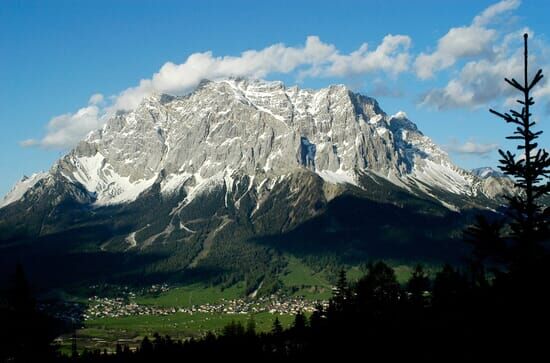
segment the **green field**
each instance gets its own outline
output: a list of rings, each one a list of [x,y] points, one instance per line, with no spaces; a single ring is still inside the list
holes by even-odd
[[[87,321],[86,328],[92,332],[96,331],[111,331],[130,332],[138,335],[142,337],[146,335],[152,336],[156,332],[162,335],[173,335],[181,338],[193,336],[202,335],[209,331],[218,332],[225,326],[233,321],[239,321],[244,324],[253,317],[248,314],[232,314],[196,313],[192,314],[186,313],[177,313],[165,316],[137,316],[118,318],[104,318]],[[291,315],[277,315],[266,313],[258,313],[253,316],[258,331],[268,331],[272,326],[273,320],[278,316],[280,320],[283,324],[289,325],[293,318]]]
[[[199,283],[190,285],[173,288],[166,292],[161,293],[157,295],[148,295],[136,297],[135,302],[139,304],[156,306],[161,307],[187,307],[209,303],[215,303],[219,302],[223,299],[230,300],[244,297],[245,284],[241,282],[225,289],[219,286],[207,286]],[[331,294],[331,285],[323,272],[316,273],[309,267],[298,259],[291,256],[288,261],[288,265],[285,272],[280,278],[283,285],[287,290],[292,291],[291,295],[296,296],[302,296],[307,299],[318,300],[324,300],[330,298]],[[350,274],[358,277],[359,269],[355,267],[350,269]]]
[[[307,299],[317,300],[318,299],[324,300],[330,298],[331,294],[331,286],[322,272],[316,273],[309,267],[301,261],[294,257],[290,257],[288,263],[285,274],[281,277],[281,281],[285,287],[295,291],[291,295],[298,296],[302,296]]]
[[[195,284],[173,288],[156,296],[140,296],[135,299],[136,303],[144,305],[152,305],[160,307],[190,307],[194,305],[200,305],[208,303],[217,303],[223,299],[230,300],[243,297],[244,291],[244,283],[239,283],[224,289],[218,286],[207,286],[200,284]]]
[[[77,331],[77,344],[79,349],[105,349],[112,351],[118,342],[133,347],[137,346],[145,336],[152,337],[154,333],[171,336],[175,340],[201,336],[209,332],[219,333],[225,326],[233,321],[241,322],[245,326],[252,316],[247,314],[229,314],[197,313],[193,314],[183,313],[176,313],[165,316],[137,316],[114,318],[103,318],[86,321],[85,327]],[[288,315],[278,315],[267,313],[258,313],[253,316],[257,331],[264,332],[271,330],[274,319],[278,317],[283,327],[289,327],[295,317]],[[71,344],[71,335],[61,337],[60,345],[63,351],[69,352]]]

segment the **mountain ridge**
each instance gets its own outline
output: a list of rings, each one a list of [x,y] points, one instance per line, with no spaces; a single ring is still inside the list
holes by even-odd
[[[442,188],[458,194],[475,195],[481,193],[494,197],[497,193],[485,190],[481,181],[451,163],[445,152],[423,135],[402,111],[391,117],[384,113],[374,99],[354,93],[342,85],[332,86],[319,90],[302,90],[296,87],[287,88],[280,82],[238,79],[219,81],[203,81],[194,92],[184,96],[153,95],[143,100],[136,110],[115,116],[100,130],[93,131],[68,154],[57,162],[50,171],[50,175],[60,175],[70,182],[80,184],[94,196],[96,205],[113,204],[135,200],[139,194],[149,188],[160,178],[162,192],[171,192],[191,180],[199,186],[221,172],[228,183],[234,170],[250,176],[256,174],[257,168],[280,175],[287,169],[310,168],[327,181],[353,184],[358,170],[369,170],[406,189],[418,188],[429,194],[426,185]],[[253,125],[264,129],[261,134],[253,129],[246,134],[248,141],[231,126],[232,117],[253,117],[265,119]],[[185,140],[185,133],[172,130],[177,126],[198,128],[199,133]],[[202,155],[196,153],[186,165],[181,155],[196,147],[201,148]],[[220,157],[225,151],[241,153],[239,160]],[[0,206],[4,206],[18,199],[8,194]],[[179,148],[172,145],[182,141],[188,144]],[[209,122],[208,117],[220,118],[220,122]],[[205,105],[208,101],[214,105],[206,112]],[[217,134],[211,127],[226,128]],[[189,120],[186,115],[198,116],[198,120]],[[264,140],[258,147],[247,147]],[[234,109],[248,113],[240,116]],[[351,125],[353,133],[344,133]],[[214,144],[208,149],[204,144]],[[333,117],[341,117],[334,123]]]

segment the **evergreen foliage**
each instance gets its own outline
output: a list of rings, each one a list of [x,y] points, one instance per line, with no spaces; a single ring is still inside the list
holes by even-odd
[[[538,70],[533,78],[528,77],[528,35],[524,33],[524,56],[523,81],[505,78],[506,82],[522,94],[516,102],[522,106],[520,111],[512,109],[508,112],[503,113],[490,109],[492,113],[515,127],[514,133],[506,138],[518,141],[517,149],[520,155],[507,151],[499,150],[501,158],[499,168],[514,180],[518,192],[507,198],[509,202],[507,223],[503,221],[489,221],[485,218],[478,217],[477,223],[466,231],[466,239],[474,245],[479,260],[489,259],[496,265],[504,265],[505,273],[514,273],[518,276],[542,265],[548,257],[548,243],[550,239],[550,207],[541,205],[540,200],[550,192],[550,154],[536,142],[542,132],[533,130],[536,124],[532,119],[531,109],[535,102],[532,96],[532,90],[543,78],[542,70]],[[502,233],[505,224],[510,228],[507,235]]]

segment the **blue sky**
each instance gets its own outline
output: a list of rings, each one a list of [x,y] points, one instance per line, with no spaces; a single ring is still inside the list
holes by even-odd
[[[519,72],[521,64],[521,34],[528,29],[535,63],[550,75],[550,43],[547,16],[550,12],[550,2],[529,0],[479,1],[300,1],[195,1],[7,1],[0,2],[0,121],[4,130],[0,137],[0,195],[5,194],[22,175],[47,169],[91,128],[99,127],[113,111],[132,108],[139,98],[151,92],[186,93],[193,89],[199,79],[238,75],[282,80],[289,85],[316,88],[342,82],[356,91],[376,97],[387,114],[404,110],[424,133],[446,148],[454,161],[465,168],[497,164],[497,147],[512,148],[504,139],[512,129],[489,114],[487,108],[509,109],[509,97],[502,78]],[[536,96],[540,106],[535,110],[539,128],[547,132],[540,144],[548,145],[549,136],[550,85],[544,83]]]

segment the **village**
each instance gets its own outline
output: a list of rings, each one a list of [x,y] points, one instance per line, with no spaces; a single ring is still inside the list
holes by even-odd
[[[89,303],[87,308],[82,315],[83,320],[88,320],[102,318],[114,318],[131,316],[158,315],[168,315],[176,313],[186,313],[190,314],[201,313],[236,314],[252,314],[266,312],[273,314],[296,314],[300,312],[313,312],[318,306],[327,307],[329,302],[322,300],[307,300],[301,297],[284,297],[276,295],[272,295],[268,297],[260,297],[253,299],[237,299],[229,300],[221,299],[219,303],[209,303],[187,307],[160,307],[149,305],[138,304],[128,299],[119,297],[111,298],[94,296],[88,299]]]

